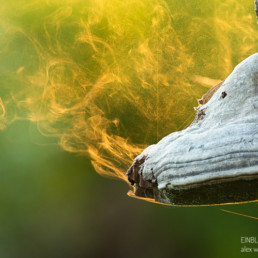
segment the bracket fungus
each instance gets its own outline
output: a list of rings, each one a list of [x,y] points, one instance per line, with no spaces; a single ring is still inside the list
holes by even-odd
[[[170,134],[157,143],[146,148],[134,161],[127,173],[128,179],[134,187],[134,194],[139,197],[154,198],[156,201],[169,204],[186,205],[216,204],[249,201],[258,199],[258,52],[237,65],[229,77],[208,94],[203,97],[197,110],[196,117],[190,126],[184,130]]]

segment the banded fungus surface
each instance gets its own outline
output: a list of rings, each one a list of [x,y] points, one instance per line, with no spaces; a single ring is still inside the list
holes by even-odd
[[[175,205],[194,205],[232,203],[256,200],[258,199],[258,52],[238,64],[226,80],[217,85],[199,101],[200,105],[196,109],[196,117],[190,126],[184,130],[170,134],[157,143],[146,148],[139,156],[135,158],[134,162],[127,172],[128,179],[134,187],[134,194],[139,197],[152,198],[159,202]]]

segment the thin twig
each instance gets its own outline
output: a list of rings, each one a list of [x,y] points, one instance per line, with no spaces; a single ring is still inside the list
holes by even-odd
[[[222,211],[233,214],[246,217],[254,219],[258,219],[257,217],[255,217],[243,214],[239,213],[226,210],[222,209],[220,210]]]

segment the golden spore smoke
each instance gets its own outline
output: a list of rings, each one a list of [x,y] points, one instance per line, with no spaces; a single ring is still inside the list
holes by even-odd
[[[40,132],[44,135],[57,137],[61,146],[68,151],[88,155],[96,171],[100,174],[125,179],[125,172],[136,155],[140,153],[145,146],[156,142],[164,136],[189,124],[194,115],[192,106],[196,105],[196,100],[207,90],[207,86],[226,77],[237,63],[256,51],[258,36],[252,1],[237,2],[232,0],[190,1],[135,0],[55,1],[18,1],[6,1],[1,4],[0,17],[0,130],[17,120],[26,119],[36,123]]]

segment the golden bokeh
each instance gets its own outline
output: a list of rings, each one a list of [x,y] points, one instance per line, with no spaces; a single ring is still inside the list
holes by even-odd
[[[1,83],[0,94],[0,130],[17,120],[25,119],[37,124],[38,130],[45,136],[57,137],[61,146],[68,151],[89,156],[96,171],[101,174],[126,180],[125,173],[135,157],[147,146],[156,142],[166,135],[189,125],[194,116],[193,106],[197,105],[196,100],[212,86],[229,75],[236,64],[257,51],[258,41],[256,18],[252,1],[216,0],[171,1],[155,0],[120,0],[57,1],[22,0],[1,2],[0,15],[0,78]]]

